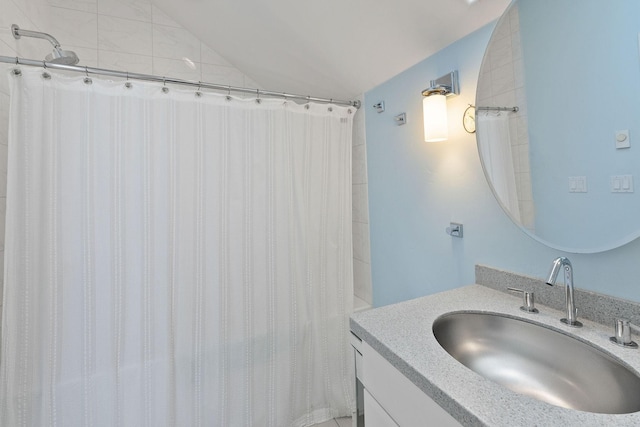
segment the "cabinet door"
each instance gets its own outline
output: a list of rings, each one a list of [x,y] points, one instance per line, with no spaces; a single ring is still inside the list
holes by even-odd
[[[363,341],[362,350],[363,360],[362,379],[365,389],[394,421],[401,427],[409,427],[427,425],[442,427],[461,427],[461,424],[435,402],[371,347]],[[365,422],[367,422],[367,414],[365,405]],[[365,427],[370,427],[367,423]]]
[[[365,389],[364,392],[365,425],[367,427],[399,427],[374,398]]]

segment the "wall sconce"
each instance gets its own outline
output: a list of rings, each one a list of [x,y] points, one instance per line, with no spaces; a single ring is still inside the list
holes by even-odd
[[[458,71],[456,70],[448,74],[430,82],[430,87],[422,91],[423,99],[424,131],[425,141],[430,142],[445,141],[448,137],[448,125],[446,103],[446,98],[450,96],[454,96],[459,94]]]

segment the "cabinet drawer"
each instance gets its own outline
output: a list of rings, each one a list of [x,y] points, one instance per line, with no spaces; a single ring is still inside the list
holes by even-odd
[[[426,419],[430,425],[441,427],[462,427],[459,423],[448,413],[437,404],[364,341],[362,347],[363,362],[362,379],[365,389],[394,421],[401,427],[410,427],[424,425]],[[366,404],[365,405],[365,423],[367,419]]]
[[[365,389],[364,394],[365,425],[367,427],[399,427],[374,398]]]

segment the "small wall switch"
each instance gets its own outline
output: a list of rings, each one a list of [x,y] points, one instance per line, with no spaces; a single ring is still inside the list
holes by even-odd
[[[611,186],[612,192],[620,192],[621,188],[621,180],[618,178],[620,177],[612,177],[611,180]]]
[[[611,193],[634,193],[633,186],[633,176],[629,174],[630,175],[618,175],[610,177],[611,185]]]
[[[587,193],[587,180],[586,176],[573,176],[569,178],[569,193]]]
[[[627,130],[620,130],[615,132],[615,141],[616,149],[619,149],[630,148],[630,142],[629,131]]]
[[[384,101],[379,101],[373,105],[374,111],[375,109],[377,113],[381,113],[385,111],[385,105]]]

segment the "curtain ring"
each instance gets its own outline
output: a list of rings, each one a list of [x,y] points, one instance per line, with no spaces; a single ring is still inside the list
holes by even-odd
[[[231,96],[231,87],[229,84],[228,89],[228,94],[226,95]]]
[[[44,60],[42,61],[44,70],[42,74],[42,77],[46,80],[50,79],[51,77],[51,75],[45,70],[47,70],[46,61]]]
[[[201,81],[198,82],[198,87],[195,93],[195,94],[197,97],[201,97],[202,96],[201,89]]]
[[[260,104],[263,101],[260,98],[260,93],[259,89],[256,89],[256,94],[257,98],[256,99],[256,103]]]
[[[84,81],[85,84],[92,84],[92,80],[88,75],[88,68],[89,67],[85,66],[85,74],[86,76],[83,81]]]
[[[16,66],[19,65],[19,59],[17,55],[15,58],[15,64]]]

